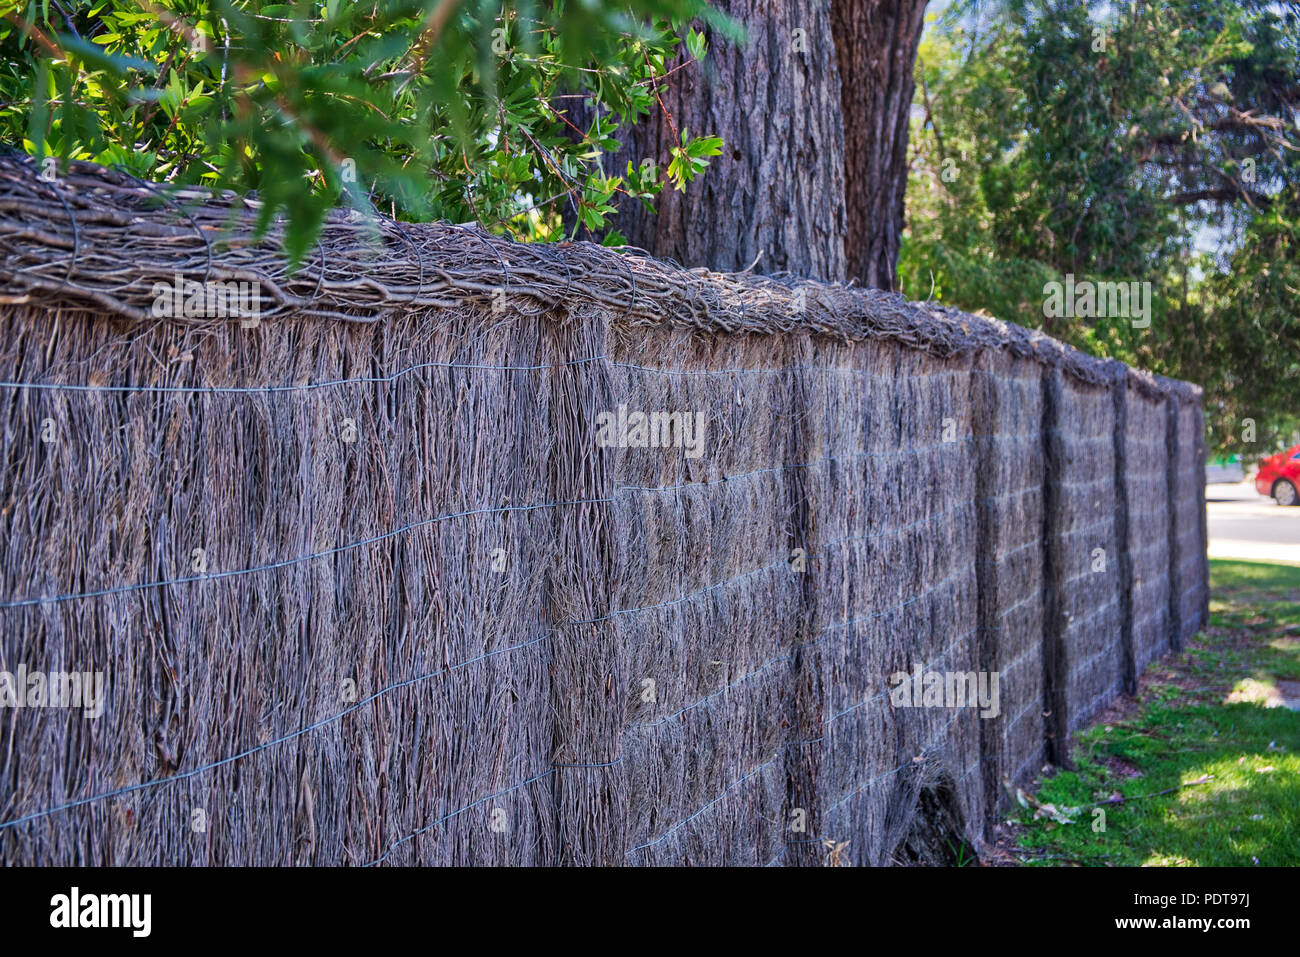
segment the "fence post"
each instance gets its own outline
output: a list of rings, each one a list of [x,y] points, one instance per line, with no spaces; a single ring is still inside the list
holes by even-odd
[[[1069,724],[1067,711],[1068,665],[1064,644],[1066,629],[1058,578],[1062,576],[1064,559],[1059,551],[1064,519],[1061,484],[1065,471],[1064,439],[1060,431],[1061,406],[1064,400],[1061,372],[1049,366],[1043,373],[1043,393],[1042,426],[1044,451],[1043,512],[1044,561],[1043,576],[1044,599],[1043,640],[1045,731],[1049,761],[1063,767],[1067,757],[1067,739]]]
[[[1178,413],[1179,399],[1175,391],[1171,390],[1166,400],[1166,471],[1167,493],[1169,571],[1169,646],[1171,651],[1182,650],[1182,634],[1180,580],[1178,571],[1181,566],[1181,554],[1178,542],[1177,525],[1177,512],[1179,429],[1179,418]]]
[[[997,474],[997,398],[992,365],[1000,356],[986,349],[976,357],[971,370],[971,430],[976,455],[975,484],[977,534],[975,559],[977,590],[977,649],[979,670],[988,674],[999,670],[1001,633],[1000,610],[997,598],[997,562],[1000,551],[1000,535],[992,501]],[[1001,742],[1005,715],[980,721],[981,785],[984,791],[985,819],[980,825],[982,834],[987,838],[996,819],[1000,800],[1000,783],[1006,772],[1003,767]]]
[[[1137,689],[1137,673],[1134,643],[1134,617],[1133,602],[1134,566],[1130,545],[1130,510],[1127,457],[1128,405],[1128,367],[1116,360],[1113,369],[1114,373],[1111,386],[1114,412],[1114,477],[1116,510],[1115,533],[1119,564],[1119,582],[1118,593],[1120,617],[1120,638],[1122,687],[1127,694],[1134,694]]]
[[[812,568],[800,573],[800,619],[792,625],[794,652],[791,658],[791,688],[788,716],[789,730],[785,759],[787,778],[787,804],[783,832],[787,830],[796,811],[803,811],[803,831],[793,833],[815,836],[824,834],[822,749],[802,744],[822,737],[823,691],[818,651],[804,646],[812,639],[816,592]],[[805,462],[814,460],[809,412],[810,402],[809,373],[801,367],[810,363],[810,344],[806,338],[800,342],[801,351],[790,359],[790,461]],[[787,472],[790,510],[788,550],[802,549],[804,555],[822,551],[813,544],[813,517],[806,469],[792,469]],[[793,843],[794,837],[789,836],[784,860],[792,864],[815,866],[823,862],[822,848],[816,843]],[[813,565],[823,573],[822,562]]]

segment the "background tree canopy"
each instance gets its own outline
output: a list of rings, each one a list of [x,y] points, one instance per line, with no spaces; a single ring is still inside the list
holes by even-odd
[[[1014,0],[994,3],[962,2],[947,8],[928,26],[918,58],[908,202],[909,229],[900,259],[900,279],[908,296],[935,298],[1044,330],[1083,349],[1203,384],[1211,446],[1254,456],[1292,438],[1300,425],[1300,325],[1296,308],[1300,284],[1300,12],[1296,5],[1246,0],[1221,4],[1174,0],[1163,3],[1086,3],[1079,0]],[[1151,327],[1137,329],[1127,318],[1045,319],[1043,285],[1072,273],[1078,279],[1151,282]]]
[[[414,220],[476,221],[521,239],[546,240],[560,237],[562,205],[573,223],[597,229],[618,200],[650,202],[666,183],[682,189],[720,149],[720,141],[685,128],[664,156],[606,171],[601,156],[617,147],[617,129],[653,109],[678,45],[685,45],[684,67],[705,56],[705,41],[688,23],[693,18],[733,33],[731,25],[699,0],[633,0],[613,5],[586,0],[537,3],[470,0],[390,0],[271,3],[254,0],[170,0],[165,6],[145,0],[0,0],[0,135],[35,155],[119,164],[143,178],[259,191],[265,225],[276,212],[287,212],[289,252],[297,259],[310,247],[326,211],[341,201]],[[593,122],[580,128],[569,119],[570,103],[587,99],[601,106]]]

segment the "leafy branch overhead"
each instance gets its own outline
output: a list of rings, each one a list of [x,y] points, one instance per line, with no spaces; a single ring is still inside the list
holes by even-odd
[[[297,260],[311,247],[326,212],[340,202],[410,220],[476,221],[499,233],[537,242],[564,238],[566,228],[600,230],[620,202],[652,202],[667,182],[683,189],[722,148],[714,136],[686,137],[665,156],[649,156],[635,169],[606,171],[604,157],[619,147],[618,131],[662,106],[657,91],[681,69],[698,69],[707,49],[692,20],[737,37],[736,27],[700,0],[628,0],[620,5],[569,0],[552,3],[398,0],[267,3],[256,0],[173,0],[165,5],[148,0],[0,0],[0,134],[38,158],[85,159],[122,167],[145,179],[258,192],[263,202],[261,228],[284,213],[288,251]]]

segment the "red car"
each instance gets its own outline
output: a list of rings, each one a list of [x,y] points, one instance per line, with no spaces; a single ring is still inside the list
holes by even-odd
[[[1272,497],[1279,505],[1286,506],[1300,505],[1300,446],[1296,446],[1288,450],[1262,459],[1255,480],[1256,488],[1259,494]]]

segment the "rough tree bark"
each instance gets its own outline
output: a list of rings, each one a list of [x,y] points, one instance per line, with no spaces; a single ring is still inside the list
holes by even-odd
[[[909,114],[914,92],[914,68],[927,0],[831,0],[831,17],[840,76],[844,140],[847,276],[866,286],[895,289],[897,261],[904,222]]]
[[[912,74],[926,0],[715,0],[715,6],[745,26],[749,46],[736,45],[711,32],[705,66],[690,65],[665,80],[660,88],[663,108],[623,134],[616,170],[649,157],[665,165],[671,143],[680,140],[681,131],[722,136],[726,146],[705,174],[682,193],[668,188],[659,198],[657,214],[625,200],[613,222],[631,244],[690,266],[798,275],[823,280],[855,279],[860,283],[892,289],[903,222],[908,120],[913,87]]]
[[[713,158],[710,168],[683,192],[667,187],[657,200],[658,214],[647,213],[639,203],[623,202],[613,224],[635,245],[685,264],[738,272],[751,266],[763,273],[789,272],[815,279],[845,279],[843,143],[838,76],[828,0],[718,0],[714,5],[745,26],[750,44],[743,48],[710,31],[706,61],[680,69],[659,86],[664,110],[655,110],[633,129],[621,131],[624,147],[618,158],[618,170],[649,157],[666,166],[671,142],[685,129],[696,135],[720,135],[725,141],[723,155]]]

